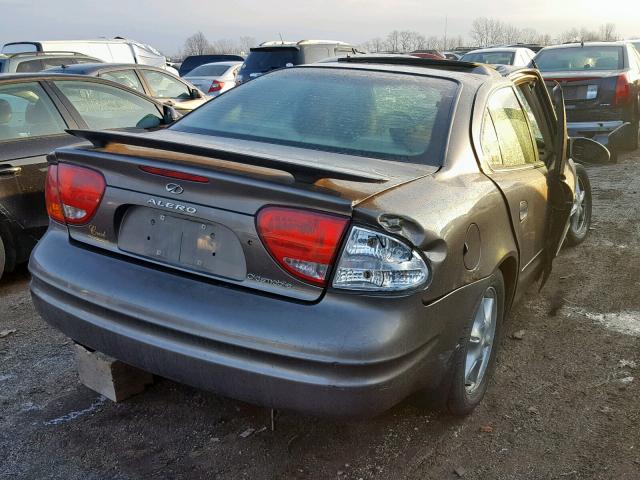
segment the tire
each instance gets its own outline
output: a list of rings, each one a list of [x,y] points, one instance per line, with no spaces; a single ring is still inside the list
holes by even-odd
[[[630,127],[623,140],[623,147],[625,150],[634,151],[638,149],[640,142],[640,120],[635,120],[631,122]]]
[[[576,164],[576,173],[578,180],[578,187],[582,195],[581,204],[571,217],[569,229],[567,233],[566,242],[566,246],[574,246],[578,245],[584,241],[588,235],[592,217],[592,195],[590,181],[586,169],[581,164]]]
[[[503,274],[498,270],[493,274],[487,287],[478,300],[476,308],[465,329],[461,338],[461,346],[455,354],[451,372],[448,395],[446,401],[447,409],[454,415],[461,416],[470,414],[482,400],[485,394],[495,366],[498,347],[505,310],[505,291]],[[475,368],[466,374],[467,364],[473,361],[472,365],[479,361],[474,355],[471,339],[472,333],[479,333],[477,328],[478,323],[486,322],[486,315],[481,315],[487,305],[485,300],[493,298],[494,302],[491,309],[494,328],[489,350],[486,355],[486,362],[482,375],[478,374],[473,382]],[[484,352],[482,346],[484,342],[480,340],[477,351]],[[490,332],[484,331],[483,335]],[[482,367],[477,370],[479,372]]]
[[[6,253],[2,236],[0,236],[0,279],[2,279],[6,263]]]

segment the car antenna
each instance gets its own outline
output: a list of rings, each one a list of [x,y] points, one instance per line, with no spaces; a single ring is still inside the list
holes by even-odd
[[[584,40],[581,40],[581,46],[583,49],[584,45]]]
[[[280,32],[279,31],[279,35],[281,42],[281,44],[285,45],[284,44],[283,38],[282,36]]]

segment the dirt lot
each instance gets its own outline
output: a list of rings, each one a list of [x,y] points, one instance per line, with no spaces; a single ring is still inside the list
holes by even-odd
[[[464,421],[424,408],[411,399],[376,419],[342,422],[307,417],[281,411],[271,432],[269,411],[167,381],[160,381],[143,394],[116,405],[78,384],[73,364],[72,343],[38,319],[28,295],[28,275],[24,269],[8,277],[0,287],[0,330],[17,330],[0,340],[0,479],[139,479],[143,478],[358,479],[379,478],[458,479],[640,479],[640,152],[623,158],[619,165],[589,168],[594,190],[594,228],[585,245],[562,252],[549,283],[539,295],[535,290],[513,311],[502,342],[494,384],[481,407]],[[524,329],[521,340],[512,336]]]

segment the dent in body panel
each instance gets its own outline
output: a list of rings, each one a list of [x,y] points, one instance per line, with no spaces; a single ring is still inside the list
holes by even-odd
[[[392,190],[373,198],[359,206],[354,212],[354,220],[380,225],[380,219],[395,216],[401,219],[401,227],[395,230],[387,230],[406,239],[424,253],[431,263],[433,280],[424,294],[423,301],[429,301],[443,296],[460,287],[491,275],[505,258],[512,256],[519,258],[510,223],[509,213],[501,193],[493,183],[481,172],[452,176],[438,174],[409,183],[401,189]],[[464,265],[464,245],[467,231],[472,223],[477,225],[482,243],[477,267],[469,270]]]

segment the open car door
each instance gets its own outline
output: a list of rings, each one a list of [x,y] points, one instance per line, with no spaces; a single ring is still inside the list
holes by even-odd
[[[540,289],[546,283],[552,270],[553,261],[560,250],[567,234],[570,223],[570,218],[574,199],[575,179],[575,174],[568,160],[568,138],[566,124],[566,117],[563,93],[560,85],[556,84],[552,91],[552,98],[557,118],[554,142],[555,157],[548,171],[547,183],[548,187],[548,197],[547,220],[544,250],[544,265]]]

